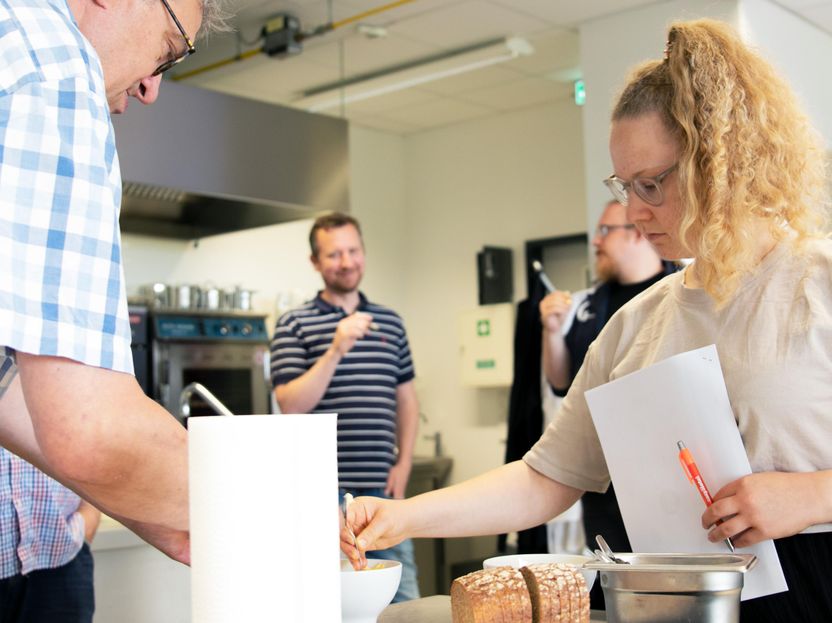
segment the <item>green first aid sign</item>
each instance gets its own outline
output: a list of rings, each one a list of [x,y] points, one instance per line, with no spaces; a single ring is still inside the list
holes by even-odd
[[[490,326],[490,320],[486,319],[477,321],[477,335],[483,337],[491,335]]]

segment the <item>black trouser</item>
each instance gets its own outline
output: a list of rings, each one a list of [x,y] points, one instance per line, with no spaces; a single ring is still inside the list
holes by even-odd
[[[602,535],[614,552],[628,552],[632,551],[618,504],[613,485],[611,484],[605,493],[586,492],[582,498],[583,521],[588,547],[593,550],[597,547],[595,538],[598,534]],[[591,609],[605,610],[605,604],[603,591],[600,580],[596,580],[590,592]]]
[[[789,590],[785,592],[743,602],[741,606],[741,622],[746,623],[827,623],[832,620],[832,533],[800,534],[774,541]]]
[[[93,560],[89,547],[86,542],[74,559],[62,567],[34,571],[26,575],[19,575],[0,580],[0,623],[91,623],[94,611]]]

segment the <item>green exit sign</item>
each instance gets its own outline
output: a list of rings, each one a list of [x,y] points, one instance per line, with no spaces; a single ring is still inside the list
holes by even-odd
[[[585,105],[586,97],[586,93],[584,81],[581,79],[574,81],[574,98],[576,105],[581,106]]]

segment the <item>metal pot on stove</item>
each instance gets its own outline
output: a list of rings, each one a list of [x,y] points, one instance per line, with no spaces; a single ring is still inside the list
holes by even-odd
[[[175,287],[174,292],[174,303],[173,307],[180,309],[198,309],[202,307],[202,300],[203,292],[200,286],[188,284],[183,284]]]
[[[237,285],[233,293],[233,308],[238,310],[247,311],[251,310],[253,306],[252,301],[254,290],[243,288]]]

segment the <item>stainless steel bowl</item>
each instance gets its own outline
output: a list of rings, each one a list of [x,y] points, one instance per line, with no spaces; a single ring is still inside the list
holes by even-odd
[[[617,564],[599,561],[590,561],[583,567],[597,570],[604,593],[608,623],[666,623],[684,621],[703,623],[735,623],[739,621],[740,594],[744,583],[744,573],[753,568],[757,561],[756,556],[748,554],[634,554],[618,553],[618,557],[631,564]]]

